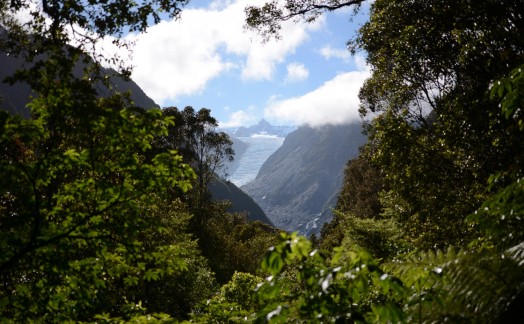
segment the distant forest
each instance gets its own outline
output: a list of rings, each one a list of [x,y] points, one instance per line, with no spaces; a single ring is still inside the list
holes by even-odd
[[[118,92],[102,63],[123,63],[96,50],[95,42],[110,35],[121,48],[128,46],[119,38],[129,31],[144,32],[166,14],[175,20],[189,0],[90,1],[42,0],[37,10],[31,0],[0,1],[0,51],[26,63],[4,82],[29,85],[32,93],[27,117],[0,109],[0,323],[78,322],[317,323],[416,322],[505,323],[524,319],[524,74],[524,0],[374,0],[286,0],[246,6],[246,28],[255,30],[267,39],[280,37],[281,24],[287,20],[312,22],[327,12],[348,8],[358,12],[364,4],[371,7],[369,19],[348,42],[349,51],[364,53],[373,73],[360,90],[360,113],[368,140],[355,159],[348,161],[332,221],[324,225],[320,235],[307,238],[248,218],[247,214],[230,212],[228,201],[214,201],[208,188],[226,162],[234,158],[231,139],[219,129],[210,109],[137,107],[130,92]],[[30,21],[21,23],[15,17],[24,10],[32,10]],[[132,71],[121,66],[119,78],[129,78]]]

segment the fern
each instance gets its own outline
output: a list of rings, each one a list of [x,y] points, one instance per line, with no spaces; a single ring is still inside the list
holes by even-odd
[[[385,268],[400,279],[411,292],[405,299],[404,310],[413,321],[421,322],[446,321],[470,321],[491,322],[495,321],[505,314],[512,305],[524,292],[524,242],[500,254],[493,251],[481,253],[468,253],[464,251],[456,252],[452,247],[445,253],[441,251],[434,252],[430,251],[409,255],[400,260],[386,264]]]

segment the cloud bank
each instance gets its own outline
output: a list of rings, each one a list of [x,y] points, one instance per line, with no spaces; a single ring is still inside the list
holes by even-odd
[[[363,83],[370,75],[370,71],[364,64],[363,58],[357,56],[355,59],[359,69],[355,71],[340,73],[316,89],[304,95],[287,99],[272,99],[266,107],[264,111],[264,117],[272,120],[276,120],[281,124],[290,124],[301,125],[306,124],[314,127],[329,124],[337,125],[350,123],[360,119],[358,112],[359,105],[358,92]]]

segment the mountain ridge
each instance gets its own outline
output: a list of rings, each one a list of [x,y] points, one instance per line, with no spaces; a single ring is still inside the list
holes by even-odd
[[[366,137],[362,134],[360,122],[348,125],[338,126],[329,125],[318,128],[314,128],[307,126],[300,127],[286,137],[282,146],[267,159],[262,166],[255,180],[241,187],[263,210],[275,226],[287,231],[297,231],[305,235],[318,234],[323,223],[330,221],[335,202],[342,185],[344,168],[348,160],[357,156],[359,147],[365,143]]]
[[[297,128],[294,126],[275,126],[270,123],[264,119],[262,119],[255,125],[247,126],[240,126],[237,130],[231,129],[227,130],[229,134],[235,137],[249,137],[255,135],[271,135],[281,137],[285,137]]]

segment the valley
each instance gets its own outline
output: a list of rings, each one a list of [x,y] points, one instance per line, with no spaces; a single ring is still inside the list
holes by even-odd
[[[237,156],[238,169],[230,175],[230,180],[250,196],[264,211],[266,215],[276,227],[289,232],[297,231],[303,235],[319,234],[323,224],[331,220],[333,208],[341,188],[345,164],[350,159],[356,157],[359,147],[365,143],[366,138],[361,133],[361,124],[334,126],[329,125],[317,128],[302,126],[288,134],[285,139],[276,136],[269,123],[261,121],[264,126],[263,130],[254,126],[250,127],[253,132],[259,131],[265,134],[252,133],[251,137],[238,137],[237,139],[247,143],[247,149]]]

